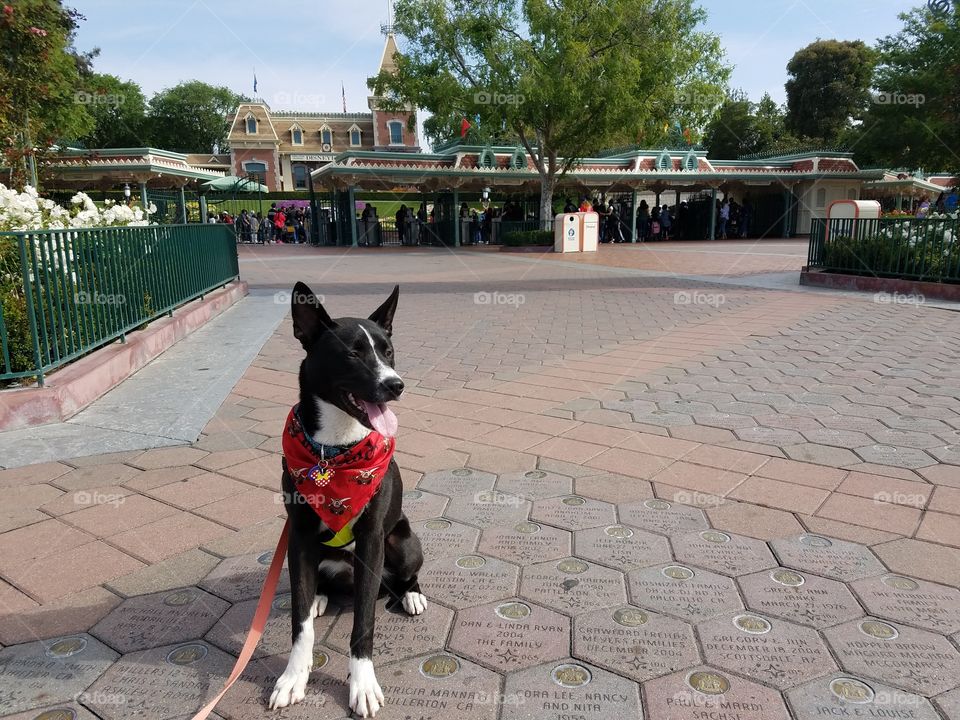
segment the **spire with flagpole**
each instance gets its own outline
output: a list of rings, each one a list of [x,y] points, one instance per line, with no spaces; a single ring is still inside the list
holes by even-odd
[[[343,82],[341,82],[342,96],[342,107],[343,113],[347,114],[347,104],[345,92],[345,88]]]
[[[254,66],[253,73],[253,93],[255,97],[257,96],[257,92],[258,86],[255,67]]]

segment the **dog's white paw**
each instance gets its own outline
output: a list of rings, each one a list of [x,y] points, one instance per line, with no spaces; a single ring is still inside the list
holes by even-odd
[[[372,661],[365,658],[356,658],[350,657],[349,707],[358,715],[363,718],[374,717],[384,703],[384,695],[376,678]]]
[[[305,696],[307,682],[309,677],[309,666],[292,667],[289,663],[284,672],[278,679],[270,698],[269,709],[280,709],[294,704],[303,700]]]
[[[299,632],[291,650],[287,665],[284,671],[278,679],[267,706],[271,709],[280,709],[304,700],[310,670],[312,669],[314,639],[313,618],[303,621]]]
[[[418,592],[406,592],[402,600],[402,605],[405,611],[410,615],[421,615],[427,608],[427,600],[425,596]]]

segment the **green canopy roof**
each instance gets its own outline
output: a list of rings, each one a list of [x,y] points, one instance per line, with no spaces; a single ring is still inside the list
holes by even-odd
[[[268,188],[264,185],[248,178],[233,176],[226,176],[203,183],[204,187],[212,190],[224,192],[268,192]]]

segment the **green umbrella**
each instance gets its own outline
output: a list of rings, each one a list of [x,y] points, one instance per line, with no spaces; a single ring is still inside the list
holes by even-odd
[[[268,188],[264,185],[248,178],[233,176],[227,176],[208,181],[202,185],[211,190],[223,192],[268,192]]]

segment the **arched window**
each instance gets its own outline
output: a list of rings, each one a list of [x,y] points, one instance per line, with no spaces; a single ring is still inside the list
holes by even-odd
[[[672,158],[667,151],[663,151],[658,157],[656,166],[658,170],[665,170],[672,169]]]
[[[388,123],[389,132],[391,145],[401,145],[404,143],[403,132],[403,123],[399,121],[395,120]]]
[[[297,124],[291,128],[291,136],[292,144],[297,145],[303,145],[303,131]]]
[[[333,134],[331,128],[325,125],[320,128],[321,143],[327,145],[332,145]]]
[[[247,134],[257,134],[257,122],[256,118],[252,115],[247,115],[246,120],[246,130]]]
[[[307,167],[303,165],[294,165],[292,170],[295,188],[299,189],[308,187],[308,182],[307,178],[308,172]]]
[[[349,133],[350,139],[350,143],[351,147],[357,147],[361,146],[362,142],[362,132],[357,125],[353,125],[350,129]]]
[[[527,169],[528,166],[526,154],[522,148],[516,148],[511,159],[511,167],[515,169]]]
[[[258,161],[248,161],[242,164],[245,171],[248,175],[255,176],[258,182],[265,184],[266,180],[266,173],[267,167],[265,163]]]
[[[687,155],[684,161],[683,165],[684,169],[689,171],[696,170],[699,166],[699,162],[698,158],[694,152],[690,151]]]

